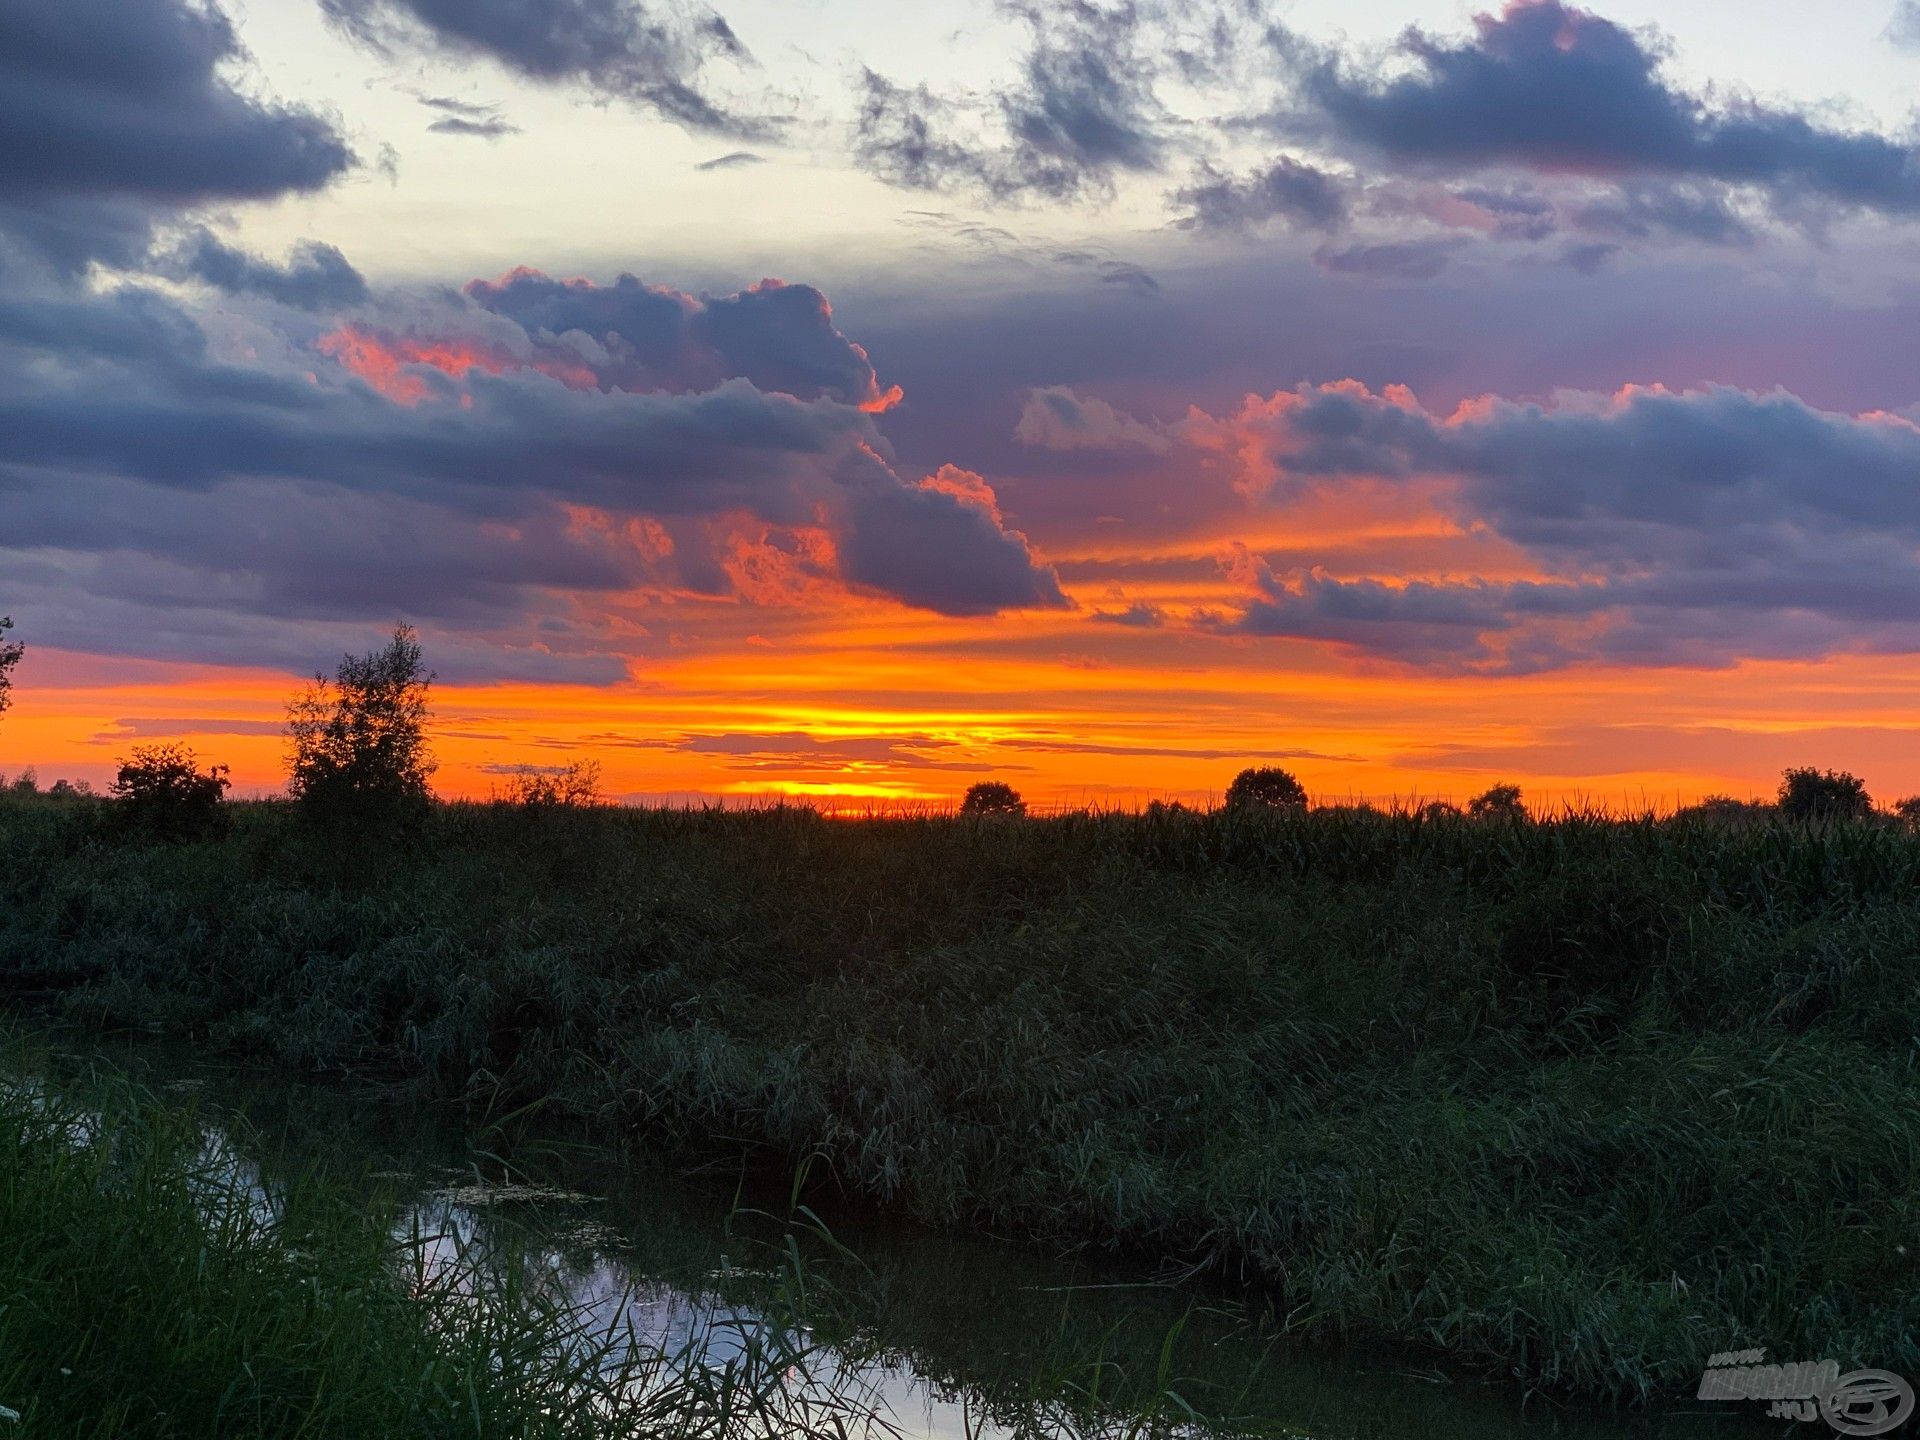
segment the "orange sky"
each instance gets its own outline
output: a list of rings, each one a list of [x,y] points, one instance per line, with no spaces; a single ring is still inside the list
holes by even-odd
[[[498,767],[599,760],[608,793],[636,799],[787,795],[951,802],[976,778],[1001,777],[1040,805],[1137,804],[1155,796],[1199,800],[1218,795],[1238,768],[1268,758],[1297,772],[1317,799],[1467,796],[1496,781],[1518,781],[1536,803],[1578,796],[1625,808],[1668,805],[1709,793],[1762,794],[1788,763],[1853,768],[1883,802],[1920,788],[1909,720],[1920,700],[1920,662],[1879,657],[1743,665],[1726,671],[1586,670],[1520,678],[1416,677],[1346,661],[1303,643],[1096,626],[1073,614],[960,622],[866,601],[828,614],[752,614],[716,604],[704,634],[613,687],[439,686],[433,710],[441,793],[482,797],[500,783]],[[284,674],[85,657],[35,650],[19,668],[15,707],[0,724],[0,769],[107,782],[117,758],[143,739],[179,738],[234,769],[238,794],[270,793],[281,784],[280,716],[297,680]],[[726,621],[752,621],[756,640],[725,638]]]

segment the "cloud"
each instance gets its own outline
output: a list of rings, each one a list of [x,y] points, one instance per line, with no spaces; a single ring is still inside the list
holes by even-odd
[[[1137,449],[1163,454],[1169,447],[1168,437],[1156,428],[1120,412],[1103,400],[1084,398],[1065,387],[1042,387],[1030,391],[1014,434],[1025,445],[1054,450],[1090,450],[1101,451]]]
[[[158,261],[157,268],[173,278],[196,280],[233,294],[249,294],[308,311],[326,311],[353,307],[366,301],[369,292],[364,278],[335,246],[309,241],[296,246],[286,266],[275,265],[230,246],[203,227],[196,227]]]
[[[479,138],[494,139],[521,132],[521,127],[508,121],[498,106],[466,101],[446,96],[419,96],[420,103],[440,115],[428,127],[430,132]]]
[[[694,168],[702,173],[745,168],[765,163],[765,158],[753,152],[743,151],[733,151],[696,164]]]
[[[1559,0],[1510,0],[1502,12],[1477,16],[1472,35],[1456,40],[1409,28],[1397,45],[1398,67],[1358,60],[1278,31],[1282,55],[1294,71],[1296,98],[1306,113],[1295,120],[1346,150],[1413,169],[1448,172],[1514,165],[1544,174],[1671,180],[1751,188],[1784,213],[1807,201],[1906,216],[1920,212],[1920,161],[1910,143],[1872,130],[1849,128],[1808,112],[1741,97],[1705,97],[1680,88],[1664,75],[1661,44]]]
[[[819,771],[840,774],[865,770],[906,768],[927,771],[977,771],[979,762],[948,755],[956,747],[952,739],[922,734],[898,735],[818,736],[802,731],[779,732],[733,732],[687,735],[672,739],[621,739],[630,747],[720,757],[732,769],[752,771],[775,770],[785,773]]]
[[[696,132],[765,138],[779,128],[769,117],[750,113],[710,93],[706,72],[713,60],[747,61],[746,49],[720,14],[689,0],[400,0],[321,0],[321,9],[336,26],[356,40],[383,53],[431,51],[486,58],[527,79],[552,85],[578,84],[604,97],[628,102]]]
[[[1898,0],[1884,36],[1891,45],[1903,50],[1920,50],[1920,0]]]
[[[632,637],[610,649],[605,610],[579,604],[580,597],[707,595],[765,604],[850,588],[952,615],[1065,604],[1054,576],[1000,518],[990,486],[902,479],[856,396],[866,394],[844,342],[835,379],[823,381],[782,311],[726,311],[712,343],[767,378],[782,365],[797,390],[844,382],[845,397],[764,390],[739,375],[645,392],[603,385],[593,371],[552,373],[543,356],[568,348],[464,297],[383,297],[382,312],[407,319],[409,348],[382,348],[377,332],[324,328],[237,304],[213,340],[189,312],[154,292],[126,285],[104,295],[0,296],[0,566],[47,643],[109,653],[180,654],[278,664],[347,628],[409,615],[464,643],[473,670],[601,682],[623,676]]]
[[[1000,9],[1026,27],[1028,44],[1017,77],[984,105],[941,97],[924,85],[902,86],[870,69],[864,69],[852,149],[857,164],[892,185],[923,190],[970,190],[1001,201],[1035,198],[1057,201],[1105,198],[1121,175],[1158,173],[1173,149],[1173,119],[1157,95],[1158,84],[1175,59],[1168,7],[1136,0],[1001,0]]]
[[[10,0],[0,15],[0,234],[70,272],[96,259],[123,266],[142,256],[155,224],[206,204],[275,198],[320,189],[356,162],[346,140],[320,114],[257,100],[233,88],[222,72],[243,53],[233,26],[220,8],[177,0]]]
[[[1314,264],[1330,273],[1372,279],[1427,280],[1437,277],[1448,265],[1460,242],[1452,239],[1439,238],[1408,241],[1352,244],[1343,246],[1321,245],[1313,254]]]
[[[898,387],[881,388],[866,352],[834,328],[827,298],[814,287],[768,279],[733,295],[697,297],[623,275],[606,287],[587,280],[558,280],[522,267],[495,281],[470,282],[465,293],[481,310],[508,318],[530,335],[560,342],[547,348],[569,367],[585,367],[607,388],[684,391],[708,388],[729,377],[746,378],[758,388],[808,399],[824,397],[874,412],[887,410],[902,398]],[[587,343],[569,347],[567,337],[579,337]]]
[[[1184,433],[1200,449],[1235,455],[1250,489],[1280,501],[1359,483],[1437,484],[1440,506],[1462,530],[1510,544],[1538,573],[1530,578],[1335,576],[1309,569],[1278,573],[1257,556],[1233,562],[1254,593],[1231,629],[1320,640],[1427,668],[1520,672],[1583,663],[1724,665],[1742,657],[1811,658],[1841,650],[1920,650],[1920,428],[1899,417],[1824,412],[1785,392],[1760,393],[1720,387],[1682,393],[1633,386],[1610,396],[1567,394],[1550,404],[1478,399],[1447,415],[1428,411],[1402,389],[1377,393],[1346,381],[1250,401],[1229,421],[1190,420]]]
[[[1346,183],[1319,167],[1283,155],[1262,170],[1243,178],[1226,175],[1204,165],[1191,183],[1175,192],[1173,200],[1187,211],[1176,223],[1183,228],[1208,231],[1240,231],[1257,229],[1278,218],[1297,229],[1330,231],[1342,228],[1349,219],[1350,203]]]

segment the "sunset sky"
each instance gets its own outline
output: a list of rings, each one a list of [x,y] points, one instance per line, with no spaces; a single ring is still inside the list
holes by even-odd
[[[0,607],[28,648],[0,734],[0,772],[106,780],[133,745],[182,738],[254,795],[281,786],[283,707],[302,678],[413,623],[435,668],[440,792],[481,796],[519,770],[599,760],[608,793],[633,800],[794,795],[942,802],[991,777],[1046,805],[1207,798],[1249,763],[1285,764],[1317,799],[1468,796],[1497,781],[1628,808],[1769,791],[1789,763],[1855,769],[1882,802],[1920,791],[1920,1],[1641,0],[1602,6],[1257,0],[716,0],[0,0]]]

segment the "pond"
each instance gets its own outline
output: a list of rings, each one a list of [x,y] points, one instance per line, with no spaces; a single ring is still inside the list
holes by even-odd
[[[1258,1302],[1217,1285],[1142,1273],[1103,1257],[1041,1254],[999,1237],[940,1234],[842,1207],[817,1213],[822,1184],[806,1187],[807,1205],[716,1163],[701,1166],[635,1151],[610,1136],[547,1133],[525,1115],[494,1123],[370,1086],[313,1081],[195,1059],[167,1046],[135,1043],[52,1049],[43,1079],[56,1086],[94,1066],[126,1072],[155,1090],[197,1097],[211,1149],[270,1207],[286,1176],[320,1170],[339,1183],[401,1198],[399,1213],[424,1270],[458,1270],[467,1283],[495,1283],[510,1274],[525,1293],[574,1310],[600,1334],[616,1331],[696,1365],[736,1364],[775,1335],[791,1348],[775,1382],[833,1396],[875,1432],[917,1439],[1139,1433],[1147,1416],[1186,1434],[1335,1440],[1504,1440],[1508,1437],[1727,1437],[1780,1435],[1780,1427],[1684,1396],[1633,1414],[1554,1405],[1393,1352],[1298,1350],[1276,1342]]]

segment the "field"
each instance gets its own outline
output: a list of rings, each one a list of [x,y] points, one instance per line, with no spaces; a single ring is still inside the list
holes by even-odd
[[[802,810],[663,812],[444,805],[409,842],[355,855],[328,849],[281,805],[240,805],[227,838],[169,846],[121,837],[101,803],[23,798],[0,803],[0,992],[15,1007],[103,1026],[148,1027],[297,1067],[411,1079],[424,1091],[509,1108],[537,1102],[604,1135],[705,1149],[733,1144],[924,1219],[1056,1245],[1091,1244],[1232,1276],[1269,1293],[1303,1336],[1387,1339],[1556,1392],[1632,1401],[1690,1390],[1710,1352],[1743,1347],[1910,1372],[1920,1367],[1920,1047],[1920,841],[1896,825],[1568,819],[1537,823],[1356,812],[826,820]]]

